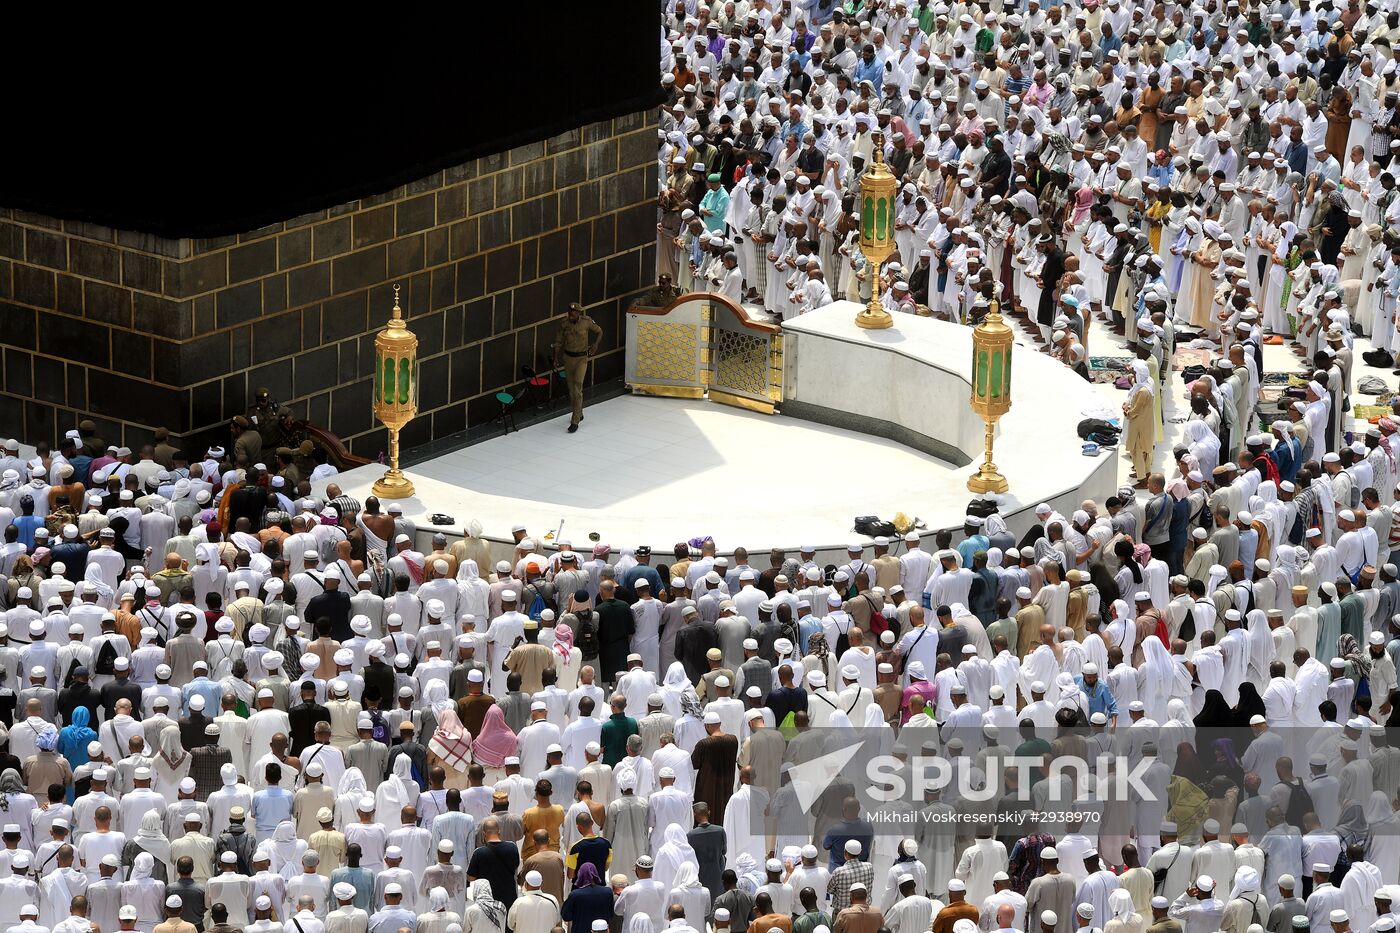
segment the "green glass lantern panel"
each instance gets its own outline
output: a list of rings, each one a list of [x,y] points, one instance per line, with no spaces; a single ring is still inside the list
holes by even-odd
[[[887,233],[889,220],[888,216],[890,205],[889,199],[883,198],[879,198],[876,209],[876,229],[875,236],[877,240],[883,240],[887,237]]]
[[[382,360],[382,364],[380,368],[381,376],[381,399],[384,404],[393,404],[393,398],[395,379],[395,362],[392,357],[386,356]]]
[[[412,371],[412,360],[405,358],[399,359],[397,394],[397,403],[405,406],[410,402],[413,376]]]
[[[874,233],[874,199],[867,195],[864,199],[864,204],[862,212],[862,236],[867,240],[873,239]]]
[[[973,383],[974,397],[978,399],[986,399],[988,392],[988,353],[984,350],[978,350],[975,355],[974,362],[974,379]]]
[[[990,360],[989,397],[995,400],[1002,400],[1004,391],[1003,382],[1003,374],[1006,354],[1003,349],[992,352]]]
[[[1002,380],[1001,397],[1009,401],[1011,378],[1012,352],[1009,347],[1004,354],[1004,360],[1002,368]]]

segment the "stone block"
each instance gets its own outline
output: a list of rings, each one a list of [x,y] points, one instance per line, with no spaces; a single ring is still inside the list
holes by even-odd
[[[78,411],[86,410],[88,406],[87,395],[87,371],[85,367],[70,364],[65,367],[65,376],[67,404]]]
[[[4,364],[5,391],[13,396],[26,397],[33,394],[32,354],[16,348],[6,347],[4,351]],[[12,435],[18,435],[22,432],[16,431]]]
[[[56,232],[28,228],[24,230],[25,250],[25,260],[32,264],[62,271],[68,270],[68,239]]]
[[[112,364],[109,351],[110,333],[106,326],[66,316],[50,313],[43,313],[38,320],[38,347],[41,353],[97,367],[106,367]]]
[[[294,358],[294,394],[299,397],[303,397],[337,384],[340,380],[338,374],[338,354],[336,346],[332,345],[308,350]]]
[[[136,379],[147,380],[152,379],[152,362],[153,342],[151,337],[128,330],[114,328],[111,333],[112,346],[111,350],[114,368]]]
[[[454,402],[431,413],[433,440],[439,441],[466,431],[466,405],[459,402]]]
[[[429,230],[424,235],[424,264],[428,267],[440,266],[451,261],[450,233],[448,227],[440,226]]]
[[[351,218],[353,226],[352,248],[359,249],[385,241],[394,236],[394,205],[390,204],[353,214]]]
[[[471,301],[485,294],[485,256],[477,255],[456,263],[456,300],[460,302]]]
[[[322,317],[322,330],[321,339],[328,342],[341,339],[362,333],[369,329],[367,314],[368,305],[366,292],[360,291],[351,294],[339,295],[324,302],[321,307]]]
[[[169,298],[137,291],[133,293],[133,326],[138,330],[169,339],[178,340],[188,337],[192,331],[192,305]]]
[[[425,233],[409,236],[399,237],[387,244],[387,277],[391,279],[403,277],[422,270],[424,266]]]
[[[66,383],[64,375],[64,363],[60,360],[36,355],[31,360],[32,370],[33,394],[37,400],[57,405],[65,405]]]
[[[487,275],[486,292],[492,293],[513,287],[519,283],[520,255],[520,245],[510,245],[487,254]]]
[[[261,282],[251,281],[240,285],[221,290],[213,296],[215,303],[215,328],[225,328],[245,323],[260,317],[263,312]]]
[[[139,380],[117,373],[94,368],[88,371],[89,408],[96,414],[126,420],[138,415],[159,419],[174,433],[182,433],[188,429],[181,390]]]
[[[435,224],[436,196],[429,192],[396,204],[395,230],[396,236],[402,236],[423,230]]]
[[[262,302],[262,315],[276,314],[287,308],[287,276],[283,274],[276,274],[265,277],[261,281],[263,295]]]
[[[283,269],[288,269],[310,262],[312,253],[312,229],[308,227],[303,227],[298,229],[290,230],[277,238],[278,246],[278,268]]]
[[[155,381],[168,385],[177,387],[181,386],[180,345],[172,342],[155,338],[153,342],[153,377]]]
[[[0,304],[0,318],[4,323],[4,343],[17,348],[29,350],[35,349],[37,333],[36,310],[16,304]]]
[[[459,220],[467,215],[469,202],[469,187],[465,184],[458,184],[444,188],[437,192],[435,213],[437,225],[444,224]]]
[[[76,317],[85,317],[83,288],[84,280],[76,276],[68,275],[64,273],[54,273],[55,292],[54,309],[62,313]]]
[[[332,264],[332,293],[343,293],[357,289],[366,288],[383,281],[386,276],[386,259],[387,251],[385,245],[381,244],[335,259]]]
[[[341,255],[351,249],[351,240],[352,218],[342,217],[312,227],[313,239],[313,257],[317,260]]]
[[[420,362],[420,410],[429,411],[446,405],[449,400],[449,357],[441,354],[433,358],[425,359]]]
[[[211,291],[227,284],[227,252],[216,252],[173,264],[175,271],[173,297],[190,297]],[[168,294],[171,280],[168,276],[166,280]]]
[[[587,170],[587,178],[591,180],[601,178],[615,173],[618,168],[619,145],[617,139],[606,139],[585,147]]]
[[[230,249],[228,257],[228,277],[230,283],[237,283],[260,277],[276,271],[278,267],[278,238],[267,236],[260,239]]]
[[[120,254],[121,260],[121,283],[131,288],[153,293],[160,293],[162,286],[162,263],[157,257],[131,250],[122,250]]]
[[[516,381],[515,352],[515,336],[512,332],[493,338],[485,342],[482,348],[482,372],[483,390],[490,392],[495,392],[510,386]]]
[[[479,393],[481,384],[481,346],[477,344],[461,348],[451,353],[450,378],[450,399],[461,400]]]
[[[185,378],[197,378],[227,374],[230,370],[230,347],[231,337],[227,330],[188,340],[180,346],[181,372]]]
[[[69,268],[73,273],[111,283],[119,283],[121,279],[121,257],[119,251],[112,246],[88,240],[74,238],[69,240]]]
[[[84,283],[84,309],[86,318],[122,328],[130,328],[132,321],[132,306],[130,290],[89,280]]]
[[[288,274],[288,306],[293,307],[301,307],[322,300],[331,294],[331,264],[327,262],[320,262],[292,270]]]
[[[517,328],[538,324],[553,316],[555,305],[552,296],[552,283],[550,279],[544,278],[520,286],[514,293],[513,312],[513,325]]]
[[[256,365],[294,354],[301,349],[301,310],[294,310],[289,312],[260,320],[251,329],[251,362]]]
[[[539,239],[538,248],[538,274],[543,276],[557,274],[569,265],[569,230],[552,230]]]

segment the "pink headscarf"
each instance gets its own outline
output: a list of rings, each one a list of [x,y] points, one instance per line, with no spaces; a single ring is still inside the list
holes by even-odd
[[[473,744],[469,731],[463,726],[454,708],[448,707],[438,714],[437,726],[428,744],[429,749],[448,766],[458,771],[464,771],[471,760]]]
[[[1080,188],[1075,194],[1075,207],[1071,222],[1077,225],[1089,211],[1093,202],[1093,189],[1086,185]]]
[[[518,749],[517,736],[507,725],[502,711],[499,706],[493,705],[486,712],[482,727],[473,744],[473,752],[474,760],[486,767],[502,767],[506,757],[516,754]]]
[[[574,634],[570,626],[561,622],[554,627],[555,638],[554,651],[567,663],[571,658],[571,650],[574,644]]]
[[[1139,564],[1144,566],[1151,560],[1152,554],[1150,546],[1144,543],[1139,543],[1134,547],[1133,556]]]

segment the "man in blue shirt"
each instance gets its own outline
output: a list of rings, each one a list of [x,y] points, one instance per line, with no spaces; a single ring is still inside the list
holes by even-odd
[[[859,861],[868,861],[873,840],[873,826],[868,820],[861,818],[859,803],[855,797],[849,797],[844,801],[842,811],[843,819],[829,827],[823,838],[821,846],[829,852],[828,868],[833,872],[846,861],[846,842],[856,840],[862,847],[859,856]]]
[[[416,929],[417,917],[413,912],[402,906],[402,887],[399,883],[391,882],[384,889],[384,907],[372,915],[369,920],[368,933],[396,933],[401,928]]]
[[[283,773],[281,765],[275,762],[269,762],[263,770],[268,787],[254,794],[252,808],[255,836],[258,841],[269,839],[280,822],[291,819],[294,799],[294,794],[279,785]]]
[[[1080,677],[1076,679],[1076,685],[1086,698],[1089,716],[1101,712],[1107,717],[1111,726],[1116,726],[1118,710],[1115,698],[1105,683],[1100,680],[1097,665],[1091,662],[1084,665]]]
[[[881,89],[883,77],[883,63],[877,59],[873,45],[867,43],[862,50],[862,57],[853,70],[852,85],[859,86],[860,82],[867,80],[872,83],[874,91],[878,94]]]
[[[708,189],[700,202],[700,214],[705,228],[712,233],[723,233],[725,228],[725,219],[729,203],[729,193],[722,187],[720,174],[712,173],[707,176]]]
[[[964,527],[965,539],[957,545],[957,550],[961,558],[961,566],[971,568],[976,551],[986,551],[989,547],[988,538],[980,532],[983,522],[983,518],[973,515],[965,516]]]

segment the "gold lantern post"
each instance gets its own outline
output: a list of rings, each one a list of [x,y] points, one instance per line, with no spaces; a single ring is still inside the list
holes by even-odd
[[[1005,492],[1009,489],[1007,479],[998,472],[993,459],[994,432],[997,421],[1010,409],[1010,393],[1012,350],[1014,336],[1012,328],[1004,322],[999,312],[999,302],[992,300],[988,316],[973,331],[972,381],[970,403],[972,410],[985,422],[985,447],[984,460],[978,472],[968,479],[967,488],[974,493]]]
[[[391,320],[375,338],[374,415],[389,430],[389,470],[373,486],[374,495],[384,498],[405,498],[414,495],[414,487],[399,468],[399,431],[416,415],[418,398],[418,362],[416,356],[418,338],[405,326],[399,301],[399,286],[395,285]]]
[[[859,327],[870,329],[883,329],[893,326],[893,318],[880,303],[880,267],[896,249],[894,225],[898,181],[885,163],[883,153],[883,133],[877,131],[872,134],[873,150],[873,164],[860,176],[860,250],[870,264],[871,292],[869,303],[855,318]]]

